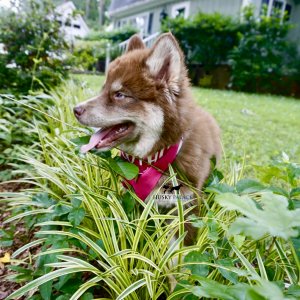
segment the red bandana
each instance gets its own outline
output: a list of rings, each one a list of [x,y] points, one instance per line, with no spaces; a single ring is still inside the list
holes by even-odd
[[[126,182],[127,183],[132,186],[135,192],[140,199],[144,201],[149,195],[153,190],[156,185],[163,174],[168,168],[169,164],[171,164],[175,159],[180,149],[182,144],[182,139],[180,142],[156,153],[151,157],[146,158],[146,161],[129,155],[121,151],[121,157],[126,160],[138,166],[139,170],[139,174],[136,179],[128,180],[124,180],[123,184],[126,186]]]

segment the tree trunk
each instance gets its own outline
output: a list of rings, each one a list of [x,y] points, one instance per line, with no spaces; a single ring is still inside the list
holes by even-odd
[[[99,18],[99,25],[102,26],[103,26],[104,20],[104,0],[99,0],[98,6]]]
[[[90,0],[86,0],[85,3],[85,16],[87,20],[89,18],[90,10]]]

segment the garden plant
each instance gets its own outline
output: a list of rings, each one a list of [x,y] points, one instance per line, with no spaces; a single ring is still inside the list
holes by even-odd
[[[137,171],[134,166],[119,159],[115,151],[100,153],[96,151],[85,156],[79,153],[79,146],[84,144],[91,133],[86,128],[78,127],[72,112],[73,105],[94,94],[94,92],[73,82],[69,82],[50,94],[51,104],[46,110],[27,104],[41,116],[34,121],[34,130],[39,138],[39,147],[28,148],[19,154],[20,162],[30,166],[21,181],[31,184],[31,188],[18,193],[2,193],[3,202],[8,205],[12,215],[4,222],[11,225],[22,221],[29,232],[35,231],[35,238],[11,254],[11,268],[15,273],[8,278],[24,284],[6,299],[17,299],[23,295],[31,299],[198,299],[202,297],[224,299],[298,299],[300,291],[299,285],[300,267],[299,259],[300,165],[290,162],[286,155],[261,168],[258,180],[243,178],[243,173],[232,166],[224,174],[216,168],[207,182],[205,190],[196,196],[201,206],[199,216],[191,216],[188,221],[199,229],[195,246],[183,247],[183,219],[190,209],[182,210],[182,203],[178,201],[179,216],[159,213],[153,197],[147,204],[141,201],[131,192],[121,191],[120,178],[133,178]],[[169,284],[170,275],[175,276],[178,284],[172,293]],[[176,184],[176,175],[170,167],[168,178]],[[177,241],[170,247],[168,242],[175,236]],[[19,101],[10,96],[5,96],[14,102]]]

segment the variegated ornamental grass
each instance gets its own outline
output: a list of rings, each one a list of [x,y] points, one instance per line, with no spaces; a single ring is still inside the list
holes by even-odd
[[[131,176],[133,171],[129,166],[121,172],[113,162],[115,153],[80,155],[73,139],[90,133],[87,129],[79,127],[72,113],[73,105],[93,93],[69,81],[65,86],[52,93],[53,104],[45,115],[45,122],[35,121],[35,127],[38,132],[41,148],[23,152],[21,159],[32,167],[21,181],[32,183],[35,187],[20,193],[6,193],[2,195],[14,214],[5,222],[17,222],[22,219],[39,229],[34,240],[12,254],[12,264],[16,267],[23,267],[34,270],[20,289],[10,295],[7,299],[17,299],[23,295],[44,299],[197,299],[202,297],[225,299],[297,299],[299,292],[300,269],[299,256],[299,194],[297,190],[300,175],[299,166],[294,164],[294,182],[285,182],[280,196],[273,193],[275,189],[267,184],[251,180],[240,180],[242,175],[233,165],[224,178],[216,171],[204,194],[198,197],[200,208],[200,217],[192,216],[187,220],[199,228],[196,245],[183,247],[184,231],[183,222],[189,210],[182,207],[182,203],[178,200],[178,217],[171,212],[164,214],[160,213],[153,197],[147,204],[141,201],[133,194],[121,190],[120,175]],[[20,254],[39,245],[41,251],[20,259]],[[178,283],[173,294],[170,290],[170,281],[175,278]],[[171,167],[169,180],[176,184],[176,175]],[[10,278],[20,281],[20,269],[14,268],[18,272]],[[291,164],[285,161],[282,166],[282,173]],[[270,203],[279,207],[278,216]],[[290,192],[284,196],[282,191]]]

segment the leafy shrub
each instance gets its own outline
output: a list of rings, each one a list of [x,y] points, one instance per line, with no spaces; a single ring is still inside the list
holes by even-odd
[[[68,48],[60,32],[60,26],[57,20],[57,16],[48,0],[39,1],[35,0],[30,0],[28,9],[21,9],[17,12],[11,11],[3,16],[0,21],[0,42],[4,44],[7,53],[0,54],[0,90],[8,90],[14,92],[26,93],[30,90],[41,89],[45,89],[57,85],[67,73],[63,61],[63,51]]]
[[[134,28],[130,27],[125,27],[121,29],[108,32],[98,32],[98,31],[90,33],[87,37],[82,40],[77,41],[73,52],[70,56],[69,62],[75,70],[81,69],[82,70],[89,70],[89,71],[97,69],[99,71],[104,71],[104,65],[106,57],[106,52],[108,44],[110,48],[110,56],[111,60],[115,59],[116,57],[120,55],[120,50],[118,44],[128,39],[138,31]]]
[[[119,43],[124,41],[130,38],[133,34],[137,33],[138,30],[133,27],[127,26],[120,29],[112,30],[114,31],[110,31],[104,32],[106,31],[95,31],[90,33],[85,39],[86,40],[95,41],[106,40],[114,44],[115,43]]]
[[[191,76],[194,83],[198,84],[200,76],[208,75],[200,83],[206,86],[214,82],[214,87],[226,87],[249,92],[266,92],[278,94],[295,95],[300,96],[300,71],[299,67],[300,58],[297,52],[296,45],[287,39],[287,35],[291,27],[291,24],[281,20],[281,11],[268,18],[264,12],[259,20],[254,15],[252,6],[247,6],[244,12],[244,19],[239,21],[217,14],[207,14],[199,13],[192,19],[178,18],[165,20],[162,28],[165,32],[171,30],[179,42],[184,52]],[[224,63],[231,66],[231,76],[228,76],[226,68],[216,68]],[[211,78],[214,76],[220,79]]]
[[[263,14],[258,22],[253,12],[253,8],[251,6],[245,9],[244,18],[239,35],[239,44],[231,51],[230,58],[230,62],[232,69],[232,85],[234,89],[252,92],[274,92],[281,93],[285,90],[287,90],[288,81],[284,79],[288,77],[294,79],[300,71],[295,68],[295,60],[297,60],[297,52],[296,47],[287,40],[287,35],[291,25],[286,22],[281,20],[280,12],[276,13],[269,17]]]
[[[95,70],[100,71],[104,71],[104,65],[106,57],[106,53],[108,40],[90,41],[80,40],[75,43],[75,46],[73,52],[69,54],[69,58],[68,63],[74,70],[89,71],[93,71]],[[120,55],[120,50],[117,44],[111,47],[110,53],[111,59],[115,59],[116,57]]]
[[[239,24],[229,17],[227,17],[217,13],[211,14],[197,13],[193,19],[186,20],[182,17],[173,19],[165,19],[163,26],[163,30],[172,32],[178,40],[185,54],[188,64],[196,63],[198,64],[202,64],[207,71],[211,70],[215,67],[222,63],[226,63],[228,55],[232,48],[237,45],[238,41],[237,37],[237,33],[239,30]]]
[[[14,214],[6,222],[19,222],[22,218],[30,229],[33,225],[42,228],[36,235],[37,239],[11,254],[17,264],[10,267],[16,272],[10,279],[30,281],[7,299],[20,297],[30,291],[35,291],[34,299],[77,299],[81,297],[123,299],[156,299],[160,298],[179,299],[196,299],[200,297],[230,299],[288,299],[296,298],[299,292],[299,228],[300,176],[300,165],[289,163],[288,158],[276,162],[277,172],[272,166],[269,176],[285,181],[280,186],[248,179],[241,179],[233,172],[224,176],[218,171],[213,172],[201,201],[199,216],[190,216],[189,221],[199,229],[196,244],[189,247],[183,247],[183,216],[189,208],[183,212],[182,203],[178,201],[179,216],[175,218],[171,211],[162,216],[158,211],[153,197],[147,204],[138,200],[133,193],[121,193],[119,181],[120,177],[133,177],[135,173],[130,164],[119,166],[120,162],[112,152],[100,153],[96,151],[85,156],[78,155],[78,147],[86,137],[74,139],[80,133],[87,135],[87,130],[78,126],[72,113],[71,104],[88,96],[87,91],[72,83],[51,95],[55,105],[51,108],[46,123],[37,123],[42,150],[43,162],[27,154],[22,158],[33,166],[30,175],[37,188],[18,194],[6,194],[6,200],[14,209]],[[40,253],[31,256],[32,260],[18,257],[22,252],[36,246],[42,244]],[[170,296],[169,279],[172,274],[179,281],[174,293]],[[182,264],[178,266],[172,261],[176,256]],[[173,170],[169,171],[175,181]],[[177,241],[170,247],[172,239]],[[25,261],[27,268],[22,267]]]
[[[23,96],[19,99],[11,95],[0,95],[0,163],[1,167],[0,172],[0,181],[10,180],[13,176],[12,171],[14,169],[13,165],[17,163],[19,164],[17,169],[21,169],[21,164],[19,160],[20,152],[25,151],[30,152],[30,149],[34,149],[39,148],[38,142],[38,134],[34,126],[34,121],[43,121],[44,119],[41,111],[44,111],[51,103],[49,96],[42,94],[35,96]]]

